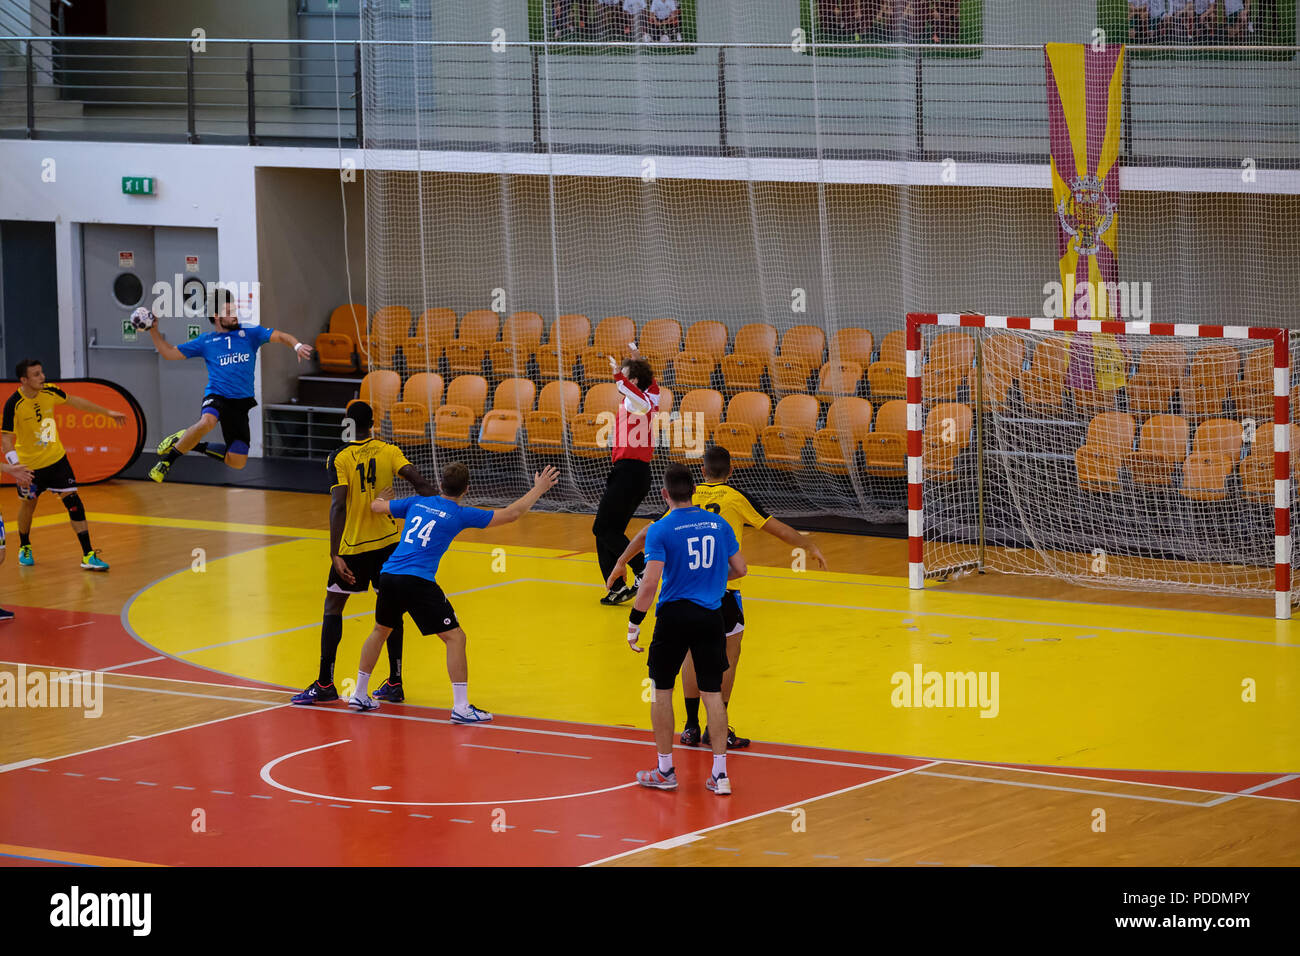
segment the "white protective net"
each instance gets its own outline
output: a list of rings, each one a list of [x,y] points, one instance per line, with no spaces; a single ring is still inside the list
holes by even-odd
[[[945,576],[960,568],[1047,575],[1091,586],[1272,596],[1275,586],[1274,341],[1266,339],[1084,334],[922,325],[925,366],[922,378],[924,557],[926,575]],[[1295,489],[1291,483],[1291,527],[1295,527]]]
[[[952,0],[923,4],[653,0],[373,0],[362,7],[369,364],[385,430],[427,471],[455,459],[470,464],[480,501],[509,501],[543,463],[558,460],[564,477],[542,506],[591,511],[609,465],[592,417],[609,406],[607,352],[621,356],[634,336],[672,397],[669,414],[696,414],[741,465],[734,480],[774,512],[791,516],[830,514],[897,523],[906,517],[905,469],[867,460],[864,439],[899,427],[903,389],[902,315],[911,310],[1041,314],[1045,283],[1058,279],[1057,219],[1048,178],[1049,136],[1043,41],[1089,42],[1099,22],[1096,3],[997,4]],[[1296,164],[1300,157],[1300,90],[1293,50],[1259,50],[1260,42],[1292,43],[1284,24],[1226,52],[1196,50],[1129,58],[1119,163],[1126,171],[1118,212],[1120,278],[1151,285],[1146,318],[1286,326],[1300,289]],[[669,430],[680,446],[655,452],[655,478],[699,433]]]

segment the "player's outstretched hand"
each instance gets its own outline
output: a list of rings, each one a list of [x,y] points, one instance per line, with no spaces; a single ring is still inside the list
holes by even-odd
[[[640,625],[629,623],[627,629],[627,640],[630,650],[637,653],[643,653],[645,649],[638,645],[640,633]]]
[[[294,348],[295,354],[300,362],[311,358],[314,353],[313,347],[305,343],[299,342]]]
[[[6,462],[0,462],[0,470],[14,478],[20,487],[27,488],[34,479],[34,473],[28,468],[22,464],[11,465]]]
[[[540,489],[543,493],[551,488],[558,482],[559,474],[558,470],[553,466],[548,466],[541,471],[535,474],[534,487]]]
[[[333,567],[336,572],[343,581],[350,585],[355,585],[356,581],[354,576],[346,562],[341,556],[335,555],[332,560]]]
[[[822,552],[815,544],[809,542],[805,545],[808,553],[813,559],[817,566],[822,570],[829,570],[828,564]]]

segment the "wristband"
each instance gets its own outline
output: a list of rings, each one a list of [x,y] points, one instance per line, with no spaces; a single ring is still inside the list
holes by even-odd
[[[299,342],[294,345],[294,351],[297,352],[302,349],[306,347],[305,343]]]
[[[647,611],[641,611],[634,608],[630,611],[629,618],[629,622],[630,624],[639,626],[644,620],[647,614]]]
[[[19,464],[19,458],[16,451],[10,451],[5,456],[8,463],[15,466]]]

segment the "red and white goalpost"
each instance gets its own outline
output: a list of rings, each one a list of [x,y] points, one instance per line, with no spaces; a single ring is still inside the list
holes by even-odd
[[[1042,574],[1096,586],[1273,597],[1277,619],[1290,619],[1292,606],[1291,335],[1283,329],[1101,320],[911,313],[906,316],[907,460],[910,588],[922,588],[926,577],[973,569]]]

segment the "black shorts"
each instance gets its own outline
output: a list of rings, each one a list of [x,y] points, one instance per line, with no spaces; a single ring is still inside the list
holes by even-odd
[[[743,630],[745,624],[741,594],[738,590],[729,589],[724,594],[720,609],[723,615],[725,632],[726,637],[734,636]]]
[[[211,394],[204,396],[202,407],[203,413],[215,412],[218,418],[227,450],[232,451],[231,446],[238,442],[244,446],[242,451],[234,450],[238,454],[247,454],[251,436],[249,421],[249,413],[258,404],[254,398],[232,398]]]
[[[384,563],[397,547],[397,542],[381,548],[353,554],[344,554],[340,555],[355,578],[355,584],[350,585],[340,577],[331,563],[327,584],[327,591],[346,594],[364,593],[372,586],[377,591],[381,569]]]
[[[693,659],[698,685],[701,692],[720,692],[723,673],[729,667],[725,651],[724,619],[721,610],[709,610],[690,600],[681,599],[658,606],[654,631],[648,654],[649,674],[657,689],[671,690],[688,651]]]
[[[66,455],[52,464],[44,467],[32,469],[34,476],[29,492],[25,494],[19,489],[19,497],[36,498],[44,491],[71,493],[77,491],[77,482],[69,461]]]
[[[417,576],[385,573],[380,575],[377,585],[376,624],[390,629],[398,627],[404,613],[409,615],[423,635],[440,634],[459,627],[455,612],[438,583]]]

